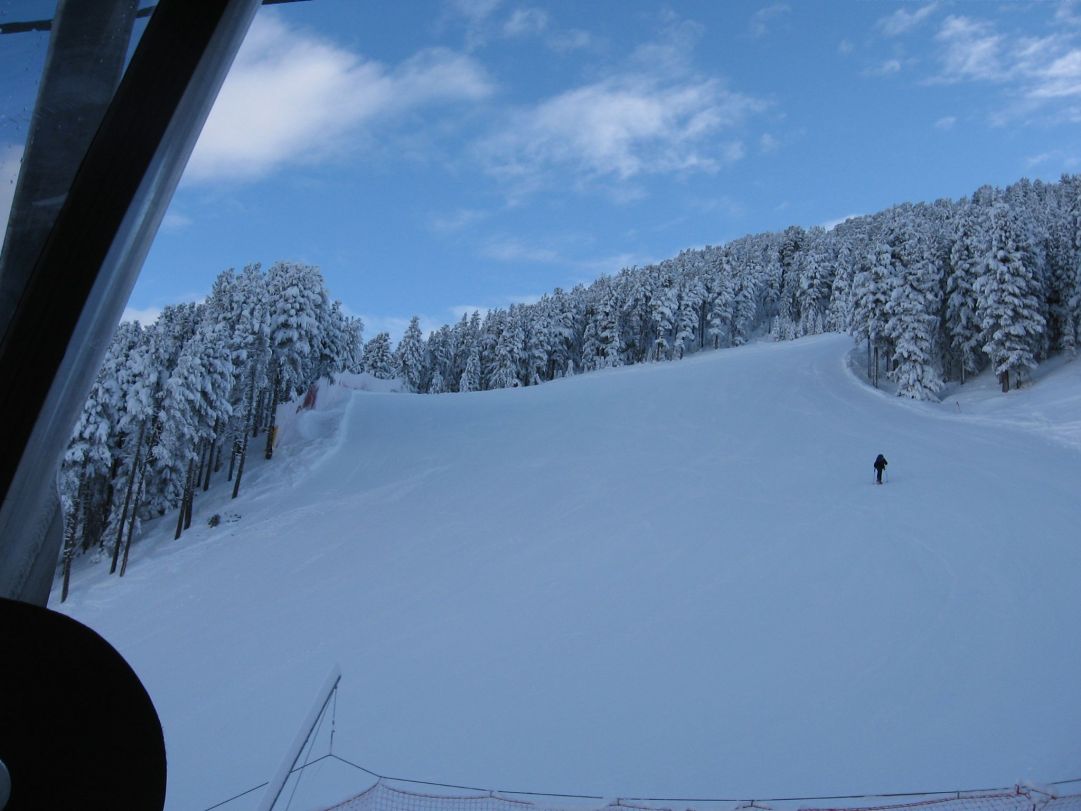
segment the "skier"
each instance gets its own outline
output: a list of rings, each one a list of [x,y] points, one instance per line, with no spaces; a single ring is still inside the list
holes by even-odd
[[[888,463],[885,457],[880,453],[877,457],[874,463],[874,468],[876,472],[876,483],[880,485],[882,484],[882,474]]]

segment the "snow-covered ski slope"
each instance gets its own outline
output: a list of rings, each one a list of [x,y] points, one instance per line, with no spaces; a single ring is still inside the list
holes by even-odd
[[[605,371],[525,389],[433,396],[339,391],[288,422],[275,460],[254,466],[241,498],[231,503],[224,485],[197,499],[194,528],[174,543],[171,515],[135,549],[128,577],[107,578],[104,565],[80,570],[65,610],[100,631],[133,663],[162,714],[169,755],[169,809],[201,809],[270,777],[333,662],[343,666],[334,751],[381,773],[493,788],[631,796],[774,796],[970,788],[1080,776],[1081,743],[1081,364],[1061,364],[1038,384],[1003,397],[980,379],[936,406],[899,400],[865,386],[846,368],[850,339],[822,336],[783,344],[762,343],[666,363]],[[887,486],[874,487],[872,461],[880,451],[889,459]],[[343,778],[355,792],[368,785],[359,773]],[[217,529],[205,525],[213,511],[227,516]],[[258,792],[225,808],[253,807]]]

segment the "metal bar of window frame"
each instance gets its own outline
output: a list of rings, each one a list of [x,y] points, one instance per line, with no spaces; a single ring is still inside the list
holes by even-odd
[[[34,586],[34,572],[43,556],[53,565],[59,550],[17,544],[21,526],[50,520],[49,498],[55,485],[55,470],[151,244],[222,83],[260,5],[260,0],[161,0],[153,14],[83,162],[13,316],[0,338],[0,413],[4,418],[0,437],[0,595],[44,605],[48,595]]]

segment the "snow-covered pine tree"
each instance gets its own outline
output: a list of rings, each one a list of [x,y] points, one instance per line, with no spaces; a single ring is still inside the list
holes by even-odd
[[[653,361],[670,359],[671,343],[676,310],[678,305],[677,294],[674,281],[669,277],[663,280],[659,288],[655,290],[650,300],[650,312],[652,332],[654,336],[652,357]]]
[[[345,334],[344,343],[346,353],[343,362],[345,371],[352,373],[358,373],[363,370],[362,361],[364,344],[363,339],[363,322],[359,317],[346,316],[343,328]]]
[[[481,367],[479,343],[474,343],[471,347],[469,352],[464,370],[459,382],[459,392],[466,392],[479,391],[481,387]]]
[[[956,232],[948,259],[946,295],[946,329],[951,355],[957,366],[960,380],[963,384],[967,376],[975,373],[982,367],[981,332],[976,313],[976,297],[975,284],[985,252],[980,246],[976,231],[977,225],[975,215],[966,200],[961,202],[961,212],[956,221]]]
[[[1081,176],[1064,175],[1054,194],[1049,194],[1048,235],[1046,254],[1048,266],[1048,339],[1052,349],[1065,352],[1071,356],[1075,355],[1081,327]]]
[[[992,230],[991,247],[975,285],[977,297],[977,315],[982,330],[983,350],[991,360],[1004,393],[1010,390],[1010,374],[1014,374],[1015,381],[1024,370],[1037,367],[1036,355],[1045,327],[1045,322],[1039,311],[1039,284],[1032,270],[1025,266],[1023,256],[1016,246],[1011,231],[1011,218],[1003,203],[997,203],[992,211]]]
[[[394,363],[398,376],[403,380],[410,390],[416,392],[423,391],[423,383],[427,364],[425,342],[420,328],[418,316],[413,316],[400,342],[395,354]]]
[[[618,293],[615,284],[610,284],[602,296],[596,315],[596,331],[595,368],[613,368],[623,365],[623,354],[624,348],[619,326],[620,305]]]
[[[513,304],[502,320],[502,326],[496,338],[493,355],[493,363],[488,388],[492,389],[516,387],[520,385],[518,373],[524,340],[524,335],[518,322],[516,308]]]
[[[927,236],[909,231],[905,237],[893,236],[899,243],[892,251],[892,287],[886,307],[888,318],[884,328],[893,345],[893,367],[891,375],[898,384],[897,395],[918,400],[937,400],[942,381],[935,362],[934,343],[939,326],[939,313],[941,305],[941,286],[938,268],[926,253]]]
[[[392,379],[394,375],[394,366],[389,333],[381,331],[365,344],[362,359],[362,366],[364,371],[379,379]]]
[[[879,352],[886,337],[885,327],[887,315],[886,309],[890,293],[890,275],[892,268],[892,252],[888,243],[877,237],[865,261],[854,276],[853,307],[853,333],[856,338],[867,339],[868,377],[877,384]]]
[[[836,262],[832,255],[833,243],[831,235],[819,226],[808,231],[797,262],[798,284],[796,298],[799,311],[798,334],[803,335],[822,333],[828,308]]]
[[[682,359],[686,351],[694,346],[699,325],[699,312],[704,295],[703,286],[695,279],[690,279],[676,286],[676,298],[677,304],[675,324],[675,334],[673,340],[673,353],[676,359]]]
[[[707,295],[706,334],[712,347],[716,349],[721,346],[722,338],[729,346],[733,342],[736,295],[736,277],[729,258],[726,253],[719,253],[714,266],[710,269],[706,284]]]
[[[267,403],[269,422],[265,456],[271,459],[276,434],[275,419],[277,405],[304,391],[317,379],[319,368],[321,329],[328,300],[321,273],[313,266],[278,262],[269,269],[266,276],[269,316],[270,378]]]
[[[163,428],[161,440],[153,450],[160,470],[164,472],[165,498],[174,505],[179,502],[182,521],[178,521],[177,537],[190,524],[197,469],[213,436],[215,426],[220,426],[233,413],[229,398],[232,387],[233,363],[228,341],[228,326],[208,318],[185,345],[178,359],[176,367],[166,382],[161,417]]]

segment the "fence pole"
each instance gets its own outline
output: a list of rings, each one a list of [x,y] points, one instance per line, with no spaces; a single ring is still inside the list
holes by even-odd
[[[283,759],[273,779],[268,783],[266,791],[257,811],[271,811],[278,799],[305,746],[308,741],[319,718],[325,710],[329,701],[341,678],[341,671],[339,666],[335,664],[318,694],[293,743]]]

